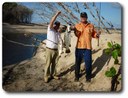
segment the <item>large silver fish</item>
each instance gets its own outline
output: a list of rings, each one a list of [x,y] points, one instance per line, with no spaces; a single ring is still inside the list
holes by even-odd
[[[70,30],[71,24],[68,24],[67,27],[66,32],[64,34],[64,44],[66,51],[65,49],[65,53],[70,53],[70,48],[69,48],[71,45],[71,28]]]
[[[59,58],[63,52],[63,42],[61,38],[59,41],[58,48],[58,50]]]
[[[61,57],[61,55],[63,52],[63,41],[61,35],[59,41],[58,45],[58,49],[59,57]],[[63,25],[65,26],[60,27],[59,32],[62,33],[66,31],[67,27],[68,26]]]

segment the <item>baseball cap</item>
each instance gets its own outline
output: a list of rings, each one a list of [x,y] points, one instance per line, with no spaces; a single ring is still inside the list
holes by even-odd
[[[60,25],[60,22],[59,21],[55,21],[54,24],[54,25],[58,25],[56,26]]]
[[[80,12],[80,17],[87,18],[88,18],[87,13],[86,12],[82,12],[81,14]]]

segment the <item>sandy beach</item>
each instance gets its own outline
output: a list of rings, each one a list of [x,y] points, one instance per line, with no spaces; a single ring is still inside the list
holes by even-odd
[[[71,48],[71,53],[68,54],[64,53],[61,56],[61,57],[58,62],[57,70],[58,74],[61,78],[60,80],[52,80],[48,83],[44,83],[43,74],[44,76],[44,69],[46,58],[45,60],[46,55],[45,53],[46,49],[45,42],[44,40],[43,43],[40,43],[35,56],[28,60],[25,60],[21,62],[7,66],[3,67],[3,89],[7,91],[110,91],[111,87],[111,78],[105,77],[105,73],[109,68],[113,66],[118,70],[121,65],[121,58],[119,58],[119,64],[115,65],[114,63],[114,59],[110,56],[106,55],[104,51],[107,47],[107,42],[111,42],[110,41],[114,42],[121,44],[121,33],[117,33],[113,32],[110,34],[105,33],[102,31],[100,38],[100,44],[101,45],[97,46],[97,41],[96,39],[92,39],[92,64],[93,68],[92,75],[93,75],[91,83],[87,83],[85,78],[84,63],[84,61],[81,65],[81,77],[79,82],[74,82],[74,76],[75,52],[75,47],[77,39],[74,34],[75,33],[71,33],[71,45],[70,50]],[[31,25],[27,26],[21,25],[15,25],[3,24],[3,33],[11,33],[15,32],[22,33],[46,33],[47,27],[46,25]],[[120,80],[116,91],[120,91],[122,85],[121,80]],[[64,34],[62,33],[61,35],[63,39],[64,38]],[[65,52],[65,49],[62,50]]]
[[[7,23],[3,23],[3,33],[16,33],[14,32],[21,33],[46,33],[47,29],[47,25],[45,24],[26,24],[12,25]]]

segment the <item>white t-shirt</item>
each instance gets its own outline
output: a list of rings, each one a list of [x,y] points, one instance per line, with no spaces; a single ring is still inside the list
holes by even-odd
[[[55,30],[50,29],[49,25],[47,31],[47,36],[46,47],[54,49],[58,49],[58,44],[61,39],[61,37],[60,33],[55,31]]]

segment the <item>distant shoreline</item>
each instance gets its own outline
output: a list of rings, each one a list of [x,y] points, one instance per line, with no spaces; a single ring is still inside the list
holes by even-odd
[[[34,34],[38,33],[36,34],[41,33],[46,34],[47,32],[47,30],[48,24],[44,23],[46,24],[34,24],[36,23],[28,24],[15,24],[3,23],[3,34],[6,33],[34,33]],[[115,30],[111,28],[107,28],[112,34],[114,32],[115,34]],[[121,29],[116,29],[117,32],[121,33]],[[106,32],[105,28],[103,32]],[[98,29],[98,27],[94,27],[97,29]]]
[[[45,23],[44,25],[42,24],[43,25],[35,24],[15,24],[3,23],[3,33],[42,33],[46,34],[47,30],[47,26]]]

